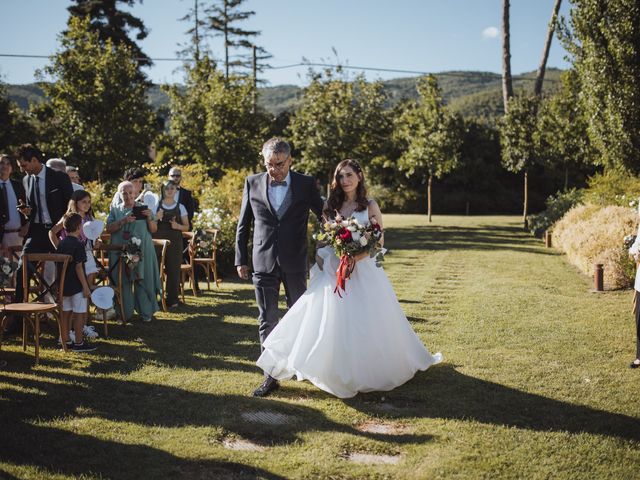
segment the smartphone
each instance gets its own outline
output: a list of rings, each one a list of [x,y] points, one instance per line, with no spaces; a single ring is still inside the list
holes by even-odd
[[[137,220],[143,220],[147,218],[142,214],[143,211],[147,209],[146,205],[135,205],[132,210],[132,214],[136,219]]]

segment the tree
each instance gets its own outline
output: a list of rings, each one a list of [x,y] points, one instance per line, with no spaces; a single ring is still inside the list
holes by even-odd
[[[192,66],[186,66],[186,84],[183,88],[174,86],[166,88],[170,101],[170,123],[169,132],[164,141],[167,154],[171,156],[173,161],[184,164],[197,162],[205,166],[214,177],[219,178],[225,169],[254,168],[259,162],[259,152],[267,130],[267,118],[262,112],[252,113],[251,91],[253,87],[251,79],[234,77],[227,81],[211,59],[205,55]]]
[[[6,153],[10,152],[12,148],[16,147],[23,143],[35,142],[35,130],[33,126],[15,103],[9,100],[6,89],[4,84],[0,82],[0,125],[3,125],[0,129],[0,153]]]
[[[190,39],[186,47],[178,53],[181,55],[191,58],[196,62],[200,60],[202,54],[208,54],[208,50],[203,44],[205,39],[208,35],[207,21],[204,14],[205,8],[201,0],[193,0],[193,7],[189,9],[188,13],[179,20],[181,21],[192,22],[192,26],[185,32],[189,35]]]
[[[510,17],[510,4],[509,0],[503,0],[502,19],[502,23],[503,27],[502,32],[503,37],[502,48],[502,65],[503,69],[502,78],[503,102],[504,110],[507,113],[509,101],[513,96],[513,88],[511,70],[510,38]]]
[[[441,94],[435,76],[429,75],[418,80],[417,85],[419,100],[408,105],[398,118],[396,124],[396,136],[402,142],[403,150],[400,159],[399,166],[409,176],[419,175],[427,185],[428,217],[432,222],[432,204],[431,193],[433,177],[440,178],[455,168],[459,160],[461,142],[460,123],[458,119],[450,114],[444,106]]]
[[[148,66],[153,63],[142,51],[138,44],[128,36],[130,31],[138,31],[134,38],[139,41],[144,40],[148,34],[143,21],[128,12],[118,9],[119,2],[132,7],[137,0],[72,0],[75,4],[68,7],[71,16],[83,18],[88,16],[90,20],[88,27],[91,32],[97,33],[101,45],[105,46],[109,40],[115,45],[125,45],[130,49],[134,58],[143,66]]]
[[[249,39],[257,36],[261,33],[257,31],[245,30],[236,26],[237,23],[246,20],[256,13],[253,11],[240,11],[241,4],[246,0],[217,0],[207,11],[209,15],[209,27],[223,37],[224,44],[224,58],[225,78],[229,80],[230,72],[230,68],[241,66],[248,67],[251,65],[250,54],[233,59],[230,54],[230,48],[236,49],[243,48],[250,50],[252,52],[254,45]],[[267,52],[260,47],[257,47],[259,53],[263,55]]]
[[[335,167],[341,161],[348,158],[358,159],[365,166],[374,157],[383,153],[391,133],[391,126],[384,108],[386,98],[380,82],[368,83],[361,75],[351,81],[338,77],[341,73],[328,70],[323,73],[310,72],[311,82],[305,89],[298,109],[289,126],[289,132],[296,150],[302,151],[302,158],[298,163],[298,168],[330,181]]]
[[[42,87],[50,101],[38,111],[45,149],[65,158],[79,166],[88,178],[96,177],[100,180],[114,176],[120,177],[123,170],[129,167],[142,164],[147,158],[147,151],[155,135],[156,118],[146,100],[147,83],[139,69],[139,65],[131,49],[124,45],[116,45],[109,39],[103,44],[97,32],[90,31],[88,18],[70,17],[68,31],[61,36],[61,48],[54,56],[51,63],[38,75],[43,80],[46,73],[53,82],[42,82]]]
[[[542,92],[542,87],[549,53],[557,20],[558,15],[562,0],[555,0],[551,18],[548,28],[540,64],[537,71],[536,80],[534,87],[534,95],[540,96]]]
[[[562,89],[552,97],[542,103],[538,116],[538,126],[534,140],[540,159],[550,166],[562,168],[564,175],[564,191],[568,189],[570,169],[594,163],[595,158],[587,134],[588,124],[580,105],[579,98],[580,86],[578,76],[574,70],[568,70],[561,75]]]
[[[600,155],[602,163],[608,168],[623,168],[635,174],[640,173],[640,77],[640,6],[636,0],[573,0],[574,7],[571,11],[569,24],[562,22],[562,41],[573,58],[573,63],[581,85],[580,100],[587,118],[589,139]]]
[[[509,108],[502,119],[500,125],[501,154],[503,166],[508,170],[515,173],[524,172],[523,205],[523,222],[525,222],[528,211],[528,170],[538,161],[535,146],[535,131],[537,127],[537,111],[540,98],[533,96],[522,95],[511,99],[509,103]]]

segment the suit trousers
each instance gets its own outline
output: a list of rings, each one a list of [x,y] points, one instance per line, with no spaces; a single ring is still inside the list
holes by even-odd
[[[54,248],[48,236],[49,228],[39,224],[31,224],[29,228],[29,233],[25,241],[22,252],[25,253],[52,253]],[[22,260],[16,273],[16,301],[23,302],[22,272],[23,263]],[[48,261],[45,265],[44,278],[50,285],[55,279],[56,274],[55,269],[55,264]],[[51,301],[56,301],[53,299],[47,299]]]
[[[305,271],[301,272],[283,272],[277,264],[273,271],[269,273],[259,272],[254,272],[252,278],[255,289],[256,299],[259,311],[258,322],[259,320],[259,334],[261,349],[265,340],[278,323],[278,303],[279,299],[280,285],[284,284],[286,304],[290,308],[300,297],[306,289],[306,282],[307,276]]]

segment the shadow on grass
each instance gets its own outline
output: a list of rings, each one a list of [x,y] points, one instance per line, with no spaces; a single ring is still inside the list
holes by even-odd
[[[472,227],[431,225],[427,226],[420,225],[407,228],[390,228],[385,233],[385,247],[391,251],[396,250],[458,250],[462,249],[479,250],[510,250],[522,252],[551,255],[560,255],[556,251],[545,249],[534,239],[520,227],[487,225],[481,225]]]
[[[70,431],[42,424],[59,419],[84,417],[118,422],[115,426],[105,425],[107,433],[122,428],[125,436],[129,424],[157,429],[190,426],[211,428],[204,450],[211,444],[211,455],[219,454],[224,436],[236,435],[264,446],[286,445],[301,441],[301,433],[312,431],[326,431],[351,434],[376,440],[404,443],[422,443],[433,440],[433,436],[405,434],[390,435],[362,432],[351,426],[334,422],[317,409],[277,399],[255,399],[247,396],[200,393],[162,385],[94,376],[78,376],[55,372],[38,372],[18,378],[0,370],[0,380],[20,388],[7,388],[0,396],[2,411],[0,418],[0,460],[16,465],[33,466],[51,472],[59,472],[71,475],[91,474],[107,478],[228,478],[224,475],[236,478],[280,478],[269,472],[238,463],[207,460],[190,460],[144,444],[149,442],[146,438],[121,442],[106,440],[82,433],[74,433],[72,425],[67,424]],[[281,424],[257,423],[245,415],[266,412],[284,419]],[[193,438],[193,442],[202,442],[202,438]],[[180,447],[173,442],[174,449]]]
[[[439,418],[481,422],[486,424],[507,426],[538,431],[550,431],[593,434],[640,441],[640,419],[625,415],[595,409],[525,392],[460,373],[452,366],[444,364],[419,373],[408,383],[390,392],[365,394],[346,401],[350,406],[366,413],[376,415],[383,413],[392,417],[410,417]]]

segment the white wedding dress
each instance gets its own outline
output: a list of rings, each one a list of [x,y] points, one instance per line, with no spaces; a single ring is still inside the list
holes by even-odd
[[[374,260],[369,258],[359,261],[346,283],[346,292],[341,292],[342,298],[334,291],[339,260],[331,247],[323,247],[318,253],[324,261],[323,271],[316,264],[312,267],[309,288],[290,309],[266,339],[263,352],[256,364],[277,380],[291,379],[295,374],[298,380],[309,380],[319,388],[340,398],[350,398],[361,392],[391,390],[411,379],[418,370],[424,370],[442,361],[442,354],[431,355],[412,329],[398,302],[397,298],[383,269],[376,266]],[[362,224],[369,222],[368,210],[354,213],[354,217]]]

